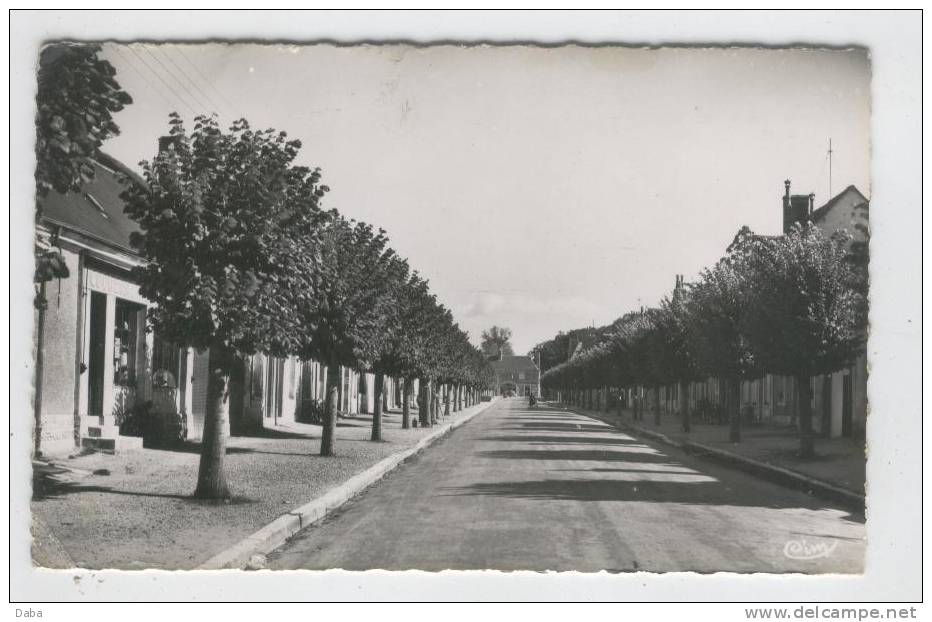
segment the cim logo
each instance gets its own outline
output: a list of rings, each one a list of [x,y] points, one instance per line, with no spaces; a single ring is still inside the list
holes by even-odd
[[[787,558],[799,560],[811,560],[830,556],[838,545],[838,541],[826,542],[809,542],[804,539],[800,540],[790,540],[786,542],[783,552]]]

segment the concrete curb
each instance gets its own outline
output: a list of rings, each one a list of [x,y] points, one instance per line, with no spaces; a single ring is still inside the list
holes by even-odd
[[[708,458],[727,465],[737,465],[746,471],[773,482],[838,502],[849,509],[863,512],[866,507],[866,496],[825,481],[779,466],[745,457],[737,454],[694,442],[681,443],[682,448],[690,454]]]
[[[677,441],[661,433],[645,429],[614,418],[603,417],[601,413],[594,413],[565,406],[566,408],[615,426],[637,436],[648,438],[669,446],[680,449],[692,455],[703,457],[727,466],[739,466],[745,471],[772,482],[835,501],[852,510],[863,512],[866,506],[866,495],[833,484],[789,469],[743,456],[738,454],[692,441]]]
[[[467,409],[454,419],[440,425],[433,431],[422,438],[411,448],[392,454],[307,503],[279,517],[261,529],[198,566],[197,570],[235,569],[244,567],[254,555],[268,553],[282,546],[286,540],[302,529],[322,519],[337,508],[375,483],[406,460],[429,446],[456,428],[466,423],[489,408],[497,399],[487,402],[482,402]]]

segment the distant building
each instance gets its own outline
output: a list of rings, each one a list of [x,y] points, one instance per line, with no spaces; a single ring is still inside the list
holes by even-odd
[[[530,356],[506,355],[500,355],[491,363],[496,375],[496,394],[504,395],[510,392],[520,396],[529,395],[540,396],[540,369]]]

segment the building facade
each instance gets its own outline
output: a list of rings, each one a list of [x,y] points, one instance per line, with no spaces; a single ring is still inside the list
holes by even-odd
[[[151,303],[141,296],[131,270],[143,262],[131,248],[129,238],[138,226],[124,214],[121,194],[125,183],[141,183],[132,172],[111,157],[101,156],[95,166],[95,178],[78,193],[51,193],[39,199],[40,217],[36,226],[36,256],[54,254],[62,264],[56,276],[37,285],[34,406],[34,450],[37,455],[65,455],[81,448],[115,452],[142,447],[138,429],[129,429],[131,421],[152,421],[163,436],[196,440],[202,436],[207,404],[207,381],[210,352],[179,347],[147,329],[146,312]],[[231,433],[247,433],[258,428],[312,420],[321,412],[327,381],[327,368],[318,362],[256,354],[245,358],[231,380],[229,425]],[[349,415],[368,411],[374,404],[372,377],[352,369],[340,367],[340,412]],[[396,403],[394,392],[388,392],[390,408]]]
[[[531,356],[501,355],[491,363],[496,376],[496,388],[495,393],[499,395],[506,395],[511,394],[519,396],[533,395],[536,397],[540,397],[540,370]]]

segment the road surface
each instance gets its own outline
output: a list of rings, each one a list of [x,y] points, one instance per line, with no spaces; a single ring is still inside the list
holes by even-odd
[[[635,438],[595,419],[542,405],[529,410],[524,399],[505,399],[404,465],[319,524],[308,527],[269,557],[269,567],[283,569],[459,569],[619,571],[862,572],[865,547],[864,519],[827,502],[691,456]]]

